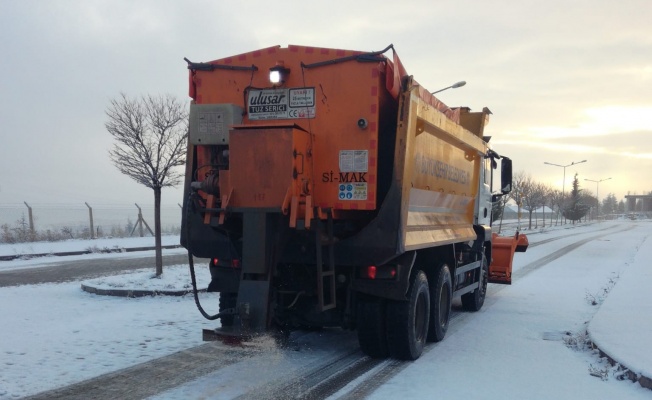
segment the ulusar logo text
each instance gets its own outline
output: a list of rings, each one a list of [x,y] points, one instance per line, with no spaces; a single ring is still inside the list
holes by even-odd
[[[287,102],[283,100],[287,97],[285,94],[274,93],[272,94],[266,94],[260,91],[255,94],[249,98],[249,106],[266,105],[277,105],[282,104]]]
[[[285,112],[288,110],[286,93],[257,91],[251,94],[249,98],[249,113]]]

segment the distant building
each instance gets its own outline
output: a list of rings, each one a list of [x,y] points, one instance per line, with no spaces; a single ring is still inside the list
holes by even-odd
[[[652,195],[625,195],[626,207],[626,212],[652,212]]]

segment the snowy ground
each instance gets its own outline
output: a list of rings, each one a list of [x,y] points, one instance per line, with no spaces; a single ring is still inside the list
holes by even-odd
[[[630,279],[632,274],[649,277],[649,259],[652,254],[652,224],[648,222],[610,222],[530,234],[531,243],[571,233],[567,238],[530,248],[528,252],[516,254],[515,272],[547,255],[612,224],[633,229],[590,242],[518,280],[511,286],[490,285],[491,292],[483,309],[462,322],[441,342],[372,395],[373,399],[416,398],[452,398],[491,399],[495,398],[562,399],[651,399],[652,392],[633,383],[614,379],[616,370],[607,366],[591,350],[579,351],[569,347],[566,342],[583,344],[583,335],[612,285],[614,294],[649,293],[650,280]],[[205,322],[198,312],[191,296],[178,297],[120,298],[93,295],[82,291],[78,282],[0,288],[0,399],[12,399],[76,382],[201,344],[201,328],[214,327],[215,322]],[[211,375],[160,395],[160,399],[199,398],[199,392],[206,398],[227,398],[214,389],[221,375]],[[608,334],[612,325],[633,323],[622,314],[623,304],[608,297],[604,306],[610,313],[599,313],[593,328],[597,334]],[[631,336],[610,351],[640,360],[642,371],[651,372],[652,346],[640,348],[640,338]],[[632,331],[652,333],[652,309],[642,300]],[[185,285],[189,282],[187,266],[166,267],[165,273],[174,284]],[[35,268],[49,264],[42,259],[0,262],[0,269]],[[102,283],[109,288],[131,279],[135,282],[152,282],[150,270],[134,274]],[[216,306],[215,295],[201,294],[203,304]],[[205,285],[209,277],[205,268],[198,268],[199,280]],[[605,371],[608,379],[604,381],[590,375],[590,371]],[[102,254],[107,257],[127,254]]]
[[[54,242],[14,243],[15,244],[0,243],[0,257],[20,255],[21,257],[11,261],[0,261],[0,272],[8,270],[37,267],[46,264],[51,264],[56,262],[106,258],[132,258],[151,257],[154,251],[143,251],[128,253],[124,250],[131,248],[153,247],[155,243],[153,237],[135,237],[131,238],[103,238],[91,240],[70,240]],[[46,254],[66,252],[83,252],[91,250],[91,254],[86,254],[62,257],[51,255],[33,258],[29,255],[38,254]],[[162,246],[174,246],[179,245],[179,236],[162,236]],[[174,249],[164,249],[162,254],[182,254],[187,252],[183,247]]]
[[[97,252],[104,250],[118,251],[128,247],[143,247],[154,246],[155,242],[154,238],[150,236],[144,237],[110,238],[101,238],[90,240],[78,240],[72,239],[63,241],[49,242],[5,243],[0,243],[0,256],[11,255],[24,255],[63,252],[84,251],[89,250]],[[162,246],[179,245],[179,235],[162,236]]]

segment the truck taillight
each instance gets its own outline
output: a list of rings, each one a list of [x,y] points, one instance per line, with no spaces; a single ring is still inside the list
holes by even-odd
[[[213,266],[229,267],[234,268],[240,268],[240,261],[239,259],[227,260],[221,260],[217,258],[213,258],[211,262]]]
[[[394,265],[390,265],[376,266],[372,265],[363,268],[361,272],[361,277],[364,278],[373,280],[378,279],[394,279],[397,274],[397,267]]]

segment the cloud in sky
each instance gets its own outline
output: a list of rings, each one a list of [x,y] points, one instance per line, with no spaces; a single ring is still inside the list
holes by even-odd
[[[583,110],[587,120],[578,121],[578,125],[573,127],[564,127],[554,126],[529,128],[525,133],[530,135],[534,138],[545,139],[553,139],[570,137],[591,138],[598,136],[615,135],[622,132],[643,131],[652,131],[652,119],[648,116],[652,115],[652,106],[604,106],[606,107],[591,108]]]
[[[652,37],[648,31],[652,5],[648,0],[508,1],[390,1],[273,2],[254,0],[244,2],[148,0],[135,2],[122,0],[4,0],[0,12],[0,122],[0,203],[40,202],[45,203],[152,203],[151,191],[122,176],[108,160],[111,138],[104,128],[104,111],[110,99],[123,92],[130,95],[171,93],[187,100],[187,72],[183,57],[196,61],[208,61],[269,46],[295,44],[372,51],[394,44],[407,69],[423,85],[432,91],[466,79],[466,87],[441,93],[441,100],[452,106],[489,107],[494,114],[488,132],[497,151],[514,159],[515,169],[525,171],[541,182],[561,185],[561,170],[543,166],[543,161],[564,164],[583,159],[590,160],[576,169],[582,178],[597,179],[614,176],[599,193],[615,192],[620,198],[629,191],[640,193],[652,191],[652,128],[649,117],[652,111]],[[169,204],[181,202],[181,189],[165,189],[162,202]]]

